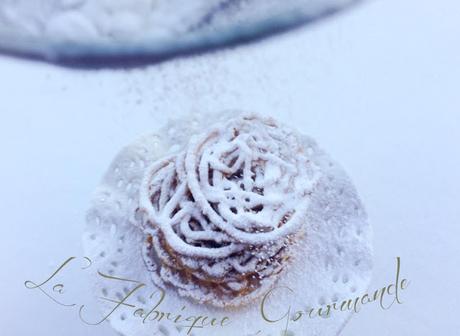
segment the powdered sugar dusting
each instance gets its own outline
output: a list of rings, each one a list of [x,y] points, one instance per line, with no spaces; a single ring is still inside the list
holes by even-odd
[[[213,8],[223,0],[187,1],[151,0],[100,0],[96,1],[78,0],[54,0],[40,1],[18,0],[3,0],[0,5],[0,22],[5,28],[20,30],[24,34],[30,37],[40,37],[44,41],[49,40],[62,42],[67,41],[85,43],[97,42],[102,43],[109,41],[135,41],[148,38],[168,38],[185,32],[192,26],[198,22]]]

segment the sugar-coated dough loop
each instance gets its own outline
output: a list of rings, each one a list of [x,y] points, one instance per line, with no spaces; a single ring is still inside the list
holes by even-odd
[[[260,244],[274,241],[298,230],[302,223],[309,200],[308,196],[318,176],[308,176],[308,169],[312,168],[296,135],[291,131],[278,125],[272,120],[267,120],[256,117],[245,117],[232,120],[219,128],[191,142],[186,157],[187,180],[193,197],[213,223],[240,242],[251,244]]]
[[[294,132],[273,122],[253,115],[229,120],[192,139],[185,150],[174,156],[163,159],[153,164],[146,175],[140,193],[140,206],[145,215],[145,230],[148,236],[148,248],[146,258],[153,258],[154,252],[162,262],[155,278],[159,283],[176,288],[183,295],[218,306],[234,306],[250,300],[267,291],[285,267],[297,236],[301,234],[311,194],[320,175],[317,169],[309,160],[300,140]]]

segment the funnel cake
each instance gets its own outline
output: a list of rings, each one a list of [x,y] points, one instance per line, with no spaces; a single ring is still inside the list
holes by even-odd
[[[147,244],[144,256],[154,275],[153,280],[157,285],[171,287],[180,294],[202,303],[208,303],[218,307],[243,305],[268,292],[287,266],[299,236],[303,235],[305,218],[311,195],[319,178],[319,172],[311,162],[295,133],[270,119],[249,116],[232,119],[192,139],[183,150],[175,155],[157,161],[149,168],[140,189],[140,207]]]

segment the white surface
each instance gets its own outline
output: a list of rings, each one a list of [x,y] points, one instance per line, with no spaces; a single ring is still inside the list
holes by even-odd
[[[78,320],[77,311],[55,305],[41,294],[24,289],[23,282],[28,279],[39,280],[69,255],[82,255],[80,239],[89,198],[111,159],[121,146],[162,123],[169,114],[186,113],[190,110],[213,110],[239,108],[275,114],[282,120],[313,136],[350,174],[368,210],[375,234],[375,276],[370,288],[386,286],[393,278],[396,256],[402,257],[402,274],[412,281],[403,298],[404,304],[383,312],[375,306],[368,306],[352,319],[342,335],[454,335],[460,328],[456,310],[459,276],[459,245],[460,151],[458,147],[460,119],[460,25],[458,21],[459,5],[453,0],[437,1],[389,1],[370,4],[332,21],[258,45],[199,58],[182,60],[147,69],[122,72],[77,72],[34,63],[0,59],[1,120],[0,125],[0,150],[2,157],[0,172],[2,223],[0,227],[0,283],[3,294],[0,322],[5,335],[115,335],[109,327],[87,327]]]

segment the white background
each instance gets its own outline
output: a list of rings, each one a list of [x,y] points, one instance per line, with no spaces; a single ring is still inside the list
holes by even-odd
[[[85,213],[91,193],[117,151],[140,134],[154,130],[170,116],[184,115],[195,110],[218,111],[229,108],[251,110],[275,116],[317,139],[320,145],[344,166],[353,179],[367,208],[375,233],[375,275],[370,289],[385,286],[393,280],[396,256],[402,257],[402,274],[412,282],[403,296],[404,303],[382,312],[377,306],[366,306],[345,329],[343,336],[370,335],[458,335],[460,320],[457,313],[460,277],[459,217],[460,208],[460,7],[456,0],[389,0],[373,2],[326,22],[248,47],[165,63],[159,66],[127,71],[73,71],[31,62],[0,58],[0,214],[0,279],[1,291],[0,324],[3,335],[114,336],[109,326],[87,327],[79,321],[76,310],[55,305],[39,292],[25,289],[23,282],[29,279],[40,281],[68,256],[82,256],[81,239]],[[75,285],[82,301],[89,299],[83,276]]]

